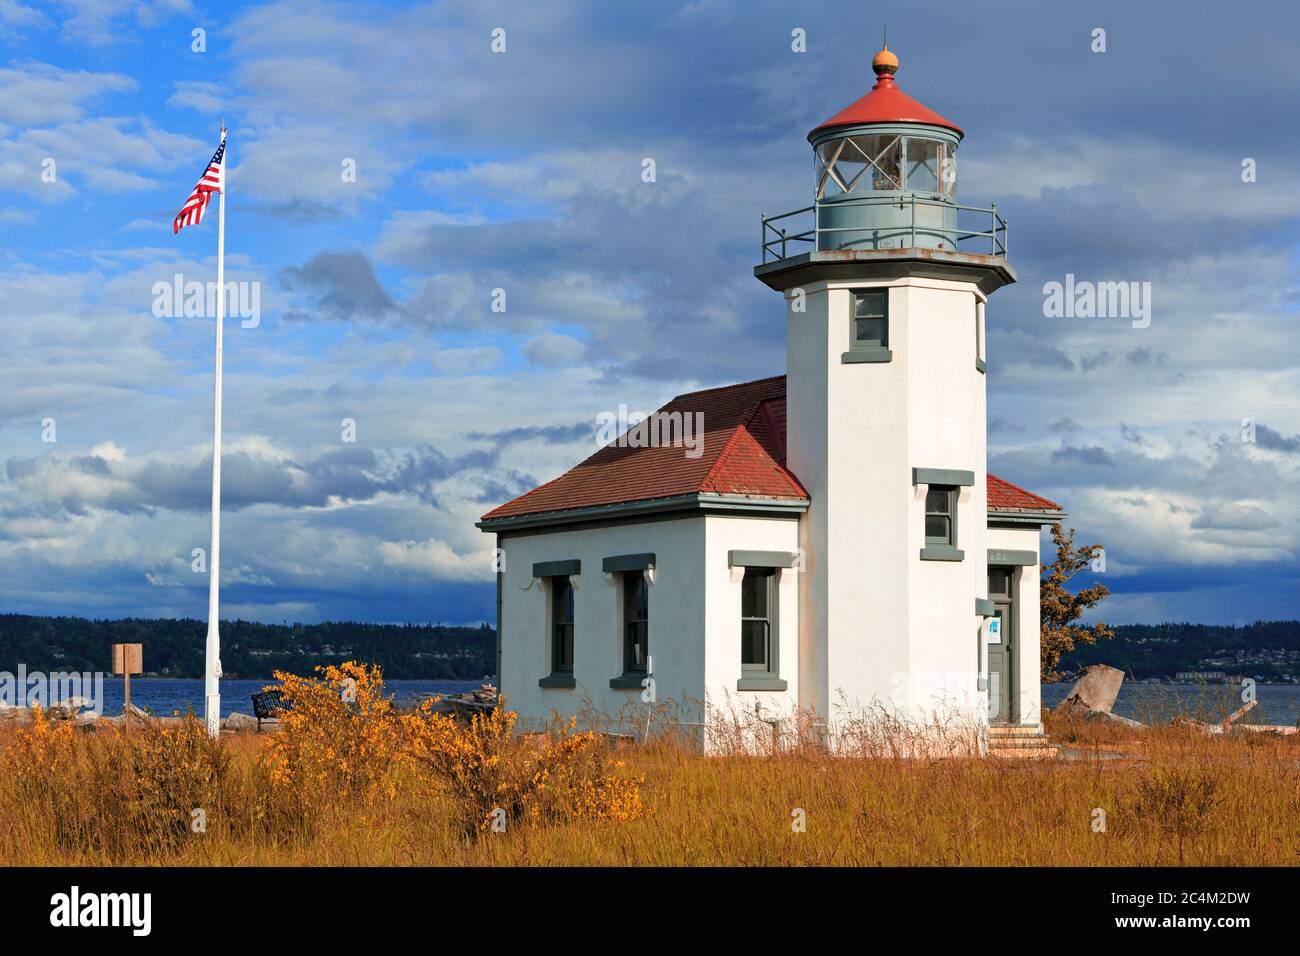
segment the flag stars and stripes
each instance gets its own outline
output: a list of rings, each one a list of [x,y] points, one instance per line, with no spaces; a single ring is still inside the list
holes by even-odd
[[[225,148],[224,137],[206,169],[173,222],[173,234],[178,233],[181,228],[200,223],[213,194],[219,192],[222,187],[222,166]]]

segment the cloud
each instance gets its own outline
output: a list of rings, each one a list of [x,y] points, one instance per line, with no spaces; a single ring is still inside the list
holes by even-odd
[[[547,332],[531,340],[525,347],[525,356],[535,365],[547,368],[555,368],[578,364],[585,356],[586,348],[583,343],[569,336],[551,332]]]
[[[137,27],[153,28],[171,16],[194,13],[190,0],[53,0],[57,7],[66,12],[67,18],[62,22],[61,33],[69,41],[90,46],[105,46],[123,42],[132,35],[119,22],[133,16]]]
[[[1300,452],[1300,434],[1285,437],[1262,423],[1256,425],[1256,442],[1263,448],[1290,453]]]
[[[398,308],[376,278],[372,264],[364,254],[357,252],[318,253],[302,266],[285,268],[280,274],[281,285],[290,290],[307,292],[315,295],[310,314],[294,310],[288,317],[301,320],[321,318],[337,321],[384,321],[397,314]]]

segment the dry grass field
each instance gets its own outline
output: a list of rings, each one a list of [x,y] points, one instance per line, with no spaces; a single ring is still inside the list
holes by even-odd
[[[228,735],[212,743],[195,720],[90,732],[42,719],[0,733],[0,861],[7,865],[850,865],[1240,865],[1291,866],[1300,863],[1300,739],[1261,735],[1210,737],[1193,728],[1170,726],[1141,730],[1058,723],[1048,728],[1070,759],[1008,761],[959,757],[911,759],[886,746],[834,757],[818,747],[796,745],[778,754],[703,756],[666,738],[612,750],[605,739],[560,723],[550,735],[516,735],[512,716],[502,711],[468,725],[427,712],[397,713],[384,698],[377,671],[346,664],[313,681],[290,677],[286,692],[295,705],[278,733]]]

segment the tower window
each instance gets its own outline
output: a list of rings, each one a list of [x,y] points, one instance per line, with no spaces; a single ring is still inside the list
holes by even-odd
[[[956,547],[955,521],[958,489],[953,486],[944,486],[930,485],[927,491],[925,506],[925,543],[927,547]]]
[[[858,291],[854,292],[854,306],[851,349],[888,349],[888,289]]]

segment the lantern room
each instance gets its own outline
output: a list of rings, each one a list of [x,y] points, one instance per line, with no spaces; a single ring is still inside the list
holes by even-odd
[[[815,159],[818,250],[916,248],[957,249],[956,152],[963,135],[962,129],[901,91],[894,78],[899,66],[898,57],[886,47],[871,61],[877,80],[872,91],[809,133]]]
[[[1007,261],[1007,225],[994,204],[987,208],[958,204],[956,152],[964,137],[963,129],[904,93],[895,81],[900,59],[885,46],[871,61],[877,79],[871,91],[808,133],[814,156],[813,204],[791,212],[762,217],[762,277],[801,261],[818,261],[819,256],[895,257],[898,250],[912,249],[923,255],[954,254]]]

